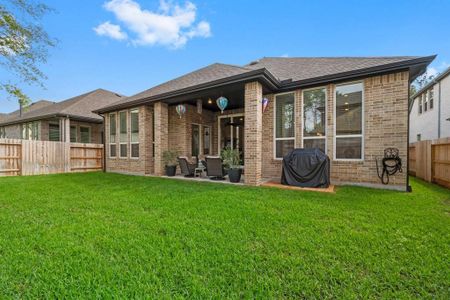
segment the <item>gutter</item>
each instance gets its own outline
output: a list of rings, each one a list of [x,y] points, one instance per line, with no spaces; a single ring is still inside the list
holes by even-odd
[[[410,146],[410,119],[409,108],[410,90],[410,86],[412,82],[409,78],[408,83],[409,81],[408,90],[408,99],[407,104],[408,108],[407,121],[407,156],[406,160],[407,160],[406,180],[406,192],[412,192],[412,188],[410,185],[409,177],[410,163],[409,159],[410,155],[409,144]]]
[[[10,121],[0,122],[0,126],[6,126],[24,123],[24,122],[28,122],[42,120],[50,118],[68,117],[69,118],[77,121],[81,121],[95,123],[102,123],[102,120],[101,120],[94,118],[77,116],[57,113],[58,114],[54,114],[44,115],[28,118],[18,119]]]
[[[439,99],[438,100],[438,139],[441,138],[441,83],[439,80],[438,84],[439,86],[438,91],[438,95]]]

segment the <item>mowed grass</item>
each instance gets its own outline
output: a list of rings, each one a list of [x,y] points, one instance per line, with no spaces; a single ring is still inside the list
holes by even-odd
[[[437,298],[448,299],[450,295],[450,191],[412,179],[413,194],[353,187],[340,187],[336,194],[290,191],[267,188],[257,188],[101,173],[0,178],[0,298],[157,298]]]

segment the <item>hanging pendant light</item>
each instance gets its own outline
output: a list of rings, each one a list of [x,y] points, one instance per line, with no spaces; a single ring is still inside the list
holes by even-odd
[[[222,114],[223,112],[227,106],[228,104],[228,99],[222,96],[220,97],[216,100],[217,107],[218,106],[221,111]]]
[[[183,116],[186,112],[186,106],[182,104],[180,104],[176,106],[176,111],[179,116],[180,120],[182,118],[182,114]]]
[[[269,99],[267,98],[263,98],[262,101],[262,109],[263,113],[265,112],[267,108],[269,103]]]

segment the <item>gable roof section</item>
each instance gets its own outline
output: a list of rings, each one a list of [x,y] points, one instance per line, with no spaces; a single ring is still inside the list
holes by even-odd
[[[0,125],[4,125],[24,122],[26,121],[37,120],[52,117],[58,117],[67,116],[75,119],[79,119],[94,122],[102,122],[102,118],[98,115],[91,112],[94,110],[116,102],[117,100],[122,98],[122,96],[113,92],[102,89],[99,89],[71,98],[61,102],[54,103],[50,105],[46,105],[38,109],[23,112],[21,116],[18,114],[9,115],[0,121]]]
[[[265,58],[241,67],[232,65],[216,63],[192,72],[154,87],[106,107],[96,110],[96,112],[100,113],[137,105],[189,93],[195,90],[210,88],[222,84],[226,84],[239,81],[260,80],[266,80],[268,84],[271,84],[274,91],[283,91],[283,89],[292,89],[305,86],[364,76],[397,70],[408,69],[413,66],[429,64],[435,56],[424,57],[410,56],[398,56],[394,57],[332,57],[314,58],[310,57],[284,58],[279,57]]]
[[[437,76],[431,80],[428,84],[423,87],[412,96],[411,98],[414,99],[427,90],[432,86],[446,77],[450,75],[450,67],[449,67]]]
[[[251,69],[266,68],[276,77],[281,81],[287,80],[298,81],[321,77],[336,74],[360,70],[408,61],[420,58],[416,56],[400,56],[396,57],[316,57],[318,58],[310,57],[265,57],[246,66]]]
[[[36,110],[50,105],[54,104],[56,103],[51,101],[45,100],[40,100],[30,104],[29,106],[23,108],[22,110],[22,114]],[[11,117],[20,115],[20,109],[19,109],[7,114],[5,114],[5,117],[11,118]]]

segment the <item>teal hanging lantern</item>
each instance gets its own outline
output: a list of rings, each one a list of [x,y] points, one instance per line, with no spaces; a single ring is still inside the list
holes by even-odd
[[[220,97],[216,100],[217,105],[221,111],[222,114],[223,112],[227,106],[228,104],[228,99],[222,96]]]
[[[182,114],[183,116],[186,112],[186,106],[182,104],[180,104],[176,106],[176,111],[180,118],[181,120]]]

